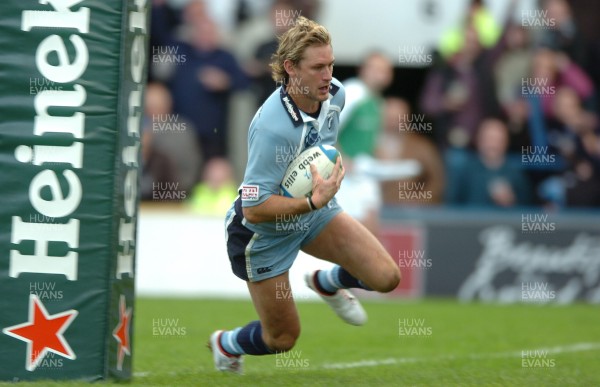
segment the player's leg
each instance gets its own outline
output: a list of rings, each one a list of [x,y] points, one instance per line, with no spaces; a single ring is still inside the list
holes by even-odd
[[[274,277],[255,282],[247,282],[252,299],[260,320],[252,321],[242,327],[227,331],[215,331],[211,337],[209,346],[212,350],[216,368],[222,371],[242,373],[242,355],[264,355],[287,351],[293,347],[300,332],[300,323],[294,301],[291,295],[288,274],[287,272]]]
[[[282,289],[290,289],[288,274],[287,272],[275,277],[256,282],[248,282],[248,287],[256,310],[260,320],[251,322],[245,326],[229,331],[223,332],[219,344],[226,353],[232,355],[241,355],[245,354],[258,355],[264,355],[288,350],[292,348],[300,332],[300,324],[294,301],[289,291],[282,291]]]
[[[262,327],[262,338],[267,347],[274,352],[288,351],[293,347],[300,333],[300,322],[295,303],[291,294],[289,280],[288,271],[282,275],[257,282],[248,282],[248,286],[254,306],[259,316]]]
[[[323,291],[335,291],[335,289],[356,287],[374,290],[381,292],[389,292],[397,287],[401,278],[400,270],[392,258],[381,244],[364,226],[343,211],[334,217],[319,233],[316,237],[302,247],[303,251],[311,255],[337,264],[330,272],[318,273],[317,281]]]
[[[288,274],[289,269],[297,255],[302,238],[296,234],[269,236],[256,234],[242,225],[241,203],[236,202],[236,207],[229,210],[226,218],[227,244],[228,253],[234,274],[246,282],[260,320],[253,321],[242,327],[227,331],[216,331],[211,336],[210,343],[216,368],[222,371],[242,373],[242,355],[264,355],[289,350],[294,344],[300,332],[299,320],[294,301],[291,295]]]

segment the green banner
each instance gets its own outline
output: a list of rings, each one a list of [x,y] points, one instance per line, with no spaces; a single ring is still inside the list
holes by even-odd
[[[139,163],[143,89],[146,76],[148,15],[149,5],[146,0],[44,0],[34,1],[4,0],[0,4],[0,195],[3,199],[0,216],[0,380],[69,379],[129,379],[131,375],[134,305],[134,284]]]

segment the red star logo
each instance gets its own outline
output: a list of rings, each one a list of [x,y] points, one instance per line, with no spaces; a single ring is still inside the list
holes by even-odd
[[[125,354],[131,355],[130,342],[129,334],[132,308],[126,308],[125,296],[121,294],[119,305],[119,322],[113,332],[113,337],[118,341],[117,358],[117,369],[122,371],[123,362]]]
[[[71,310],[53,315],[49,315],[46,309],[36,294],[31,294],[29,301],[29,311],[28,322],[4,328],[3,333],[26,342],[27,346],[26,369],[33,372],[48,352],[54,353],[72,360],[77,357],[64,337],[63,334],[78,314],[77,310]]]

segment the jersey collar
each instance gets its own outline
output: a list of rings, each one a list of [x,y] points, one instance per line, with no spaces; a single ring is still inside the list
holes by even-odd
[[[288,115],[293,123],[294,127],[297,127],[303,124],[303,123],[315,120],[314,118],[303,112],[299,109],[291,97],[284,88],[283,84],[280,88],[280,99],[283,106]],[[338,92],[340,88],[331,82],[329,93],[329,99],[323,102],[321,107],[321,111],[319,119],[327,114],[328,109],[331,98]]]

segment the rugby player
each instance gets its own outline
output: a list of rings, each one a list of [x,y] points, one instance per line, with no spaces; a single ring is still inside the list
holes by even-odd
[[[277,297],[278,289],[290,289],[288,272],[300,250],[315,257],[334,263],[334,268],[307,273],[306,284],[327,303],[341,319],[350,324],[363,325],[368,317],[359,302],[347,289],[352,287],[388,293],[397,287],[401,276],[398,266],[380,243],[367,229],[341,209],[334,196],[340,187],[344,174],[339,157],[332,175],[327,179],[322,178],[311,164],[312,196],[308,198],[290,198],[279,195],[279,187],[287,167],[286,163],[276,162],[276,149],[294,149],[297,155],[306,148],[321,144],[335,145],[338,133],[339,115],[344,106],[345,94],[342,84],[332,76],[334,60],[330,34],[324,27],[300,16],[294,26],[281,36],[271,64],[273,78],[280,85],[258,110],[250,125],[248,137],[248,160],[239,196],[226,215],[227,250],[234,275],[246,282],[259,319],[229,331],[216,330],[210,337],[209,342],[216,369],[220,371],[242,373],[242,355],[265,355],[291,350],[300,334],[300,323],[293,297]],[[277,220],[292,217],[306,227],[286,232],[277,229]]]

